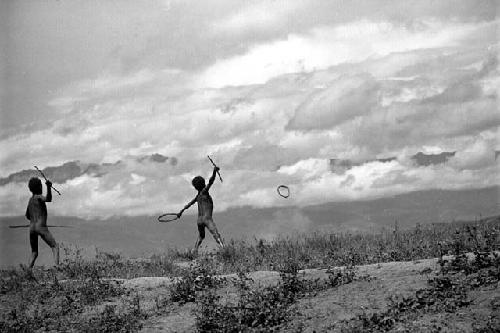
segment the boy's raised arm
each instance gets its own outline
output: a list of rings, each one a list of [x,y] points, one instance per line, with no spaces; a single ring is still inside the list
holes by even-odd
[[[47,180],[46,182],[47,190],[47,194],[45,200],[47,202],[51,202],[52,200],[52,192],[51,187],[52,189],[52,184],[51,182]]]
[[[182,213],[195,203],[197,201],[197,197],[196,197],[192,200],[185,206],[184,207],[177,215],[179,217],[181,217]]]
[[[202,192],[207,192],[213,184],[215,180],[217,172],[218,170],[219,172],[220,168],[216,166],[215,166],[213,170],[213,172],[210,178],[208,183],[204,189],[203,188]]]

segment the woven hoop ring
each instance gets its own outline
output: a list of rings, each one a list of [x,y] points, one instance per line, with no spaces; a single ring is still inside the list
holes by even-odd
[[[277,188],[277,192],[280,196],[284,198],[288,198],[290,195],[290,190],[288,186],[284,185],[279,185]],[[283,190],[286,190],[286,193],[283,193]]]
[[[160,215],[158,218],[158,222],[171,222],[177,220],[179,218],[176,213],[165,213],[167,214]]]

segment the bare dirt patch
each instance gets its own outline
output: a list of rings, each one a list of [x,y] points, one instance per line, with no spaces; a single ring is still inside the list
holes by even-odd
[[[302,327],[305,332],[318,332],[330,330],[338,321],[351,318],[365,311],[374,312],[384,310],[387,305],[387,296],[394,294],[410,295],[419,289],[424,287],[431,271],[437,268],[437,259],[428,259],[412,262],[394,262],[361,266],[357,267],[357,275],[366,278],[335,288],[319,292],[312,296],[299,300],[295,307],[301,315],[295,317],[290,324],[290,329]],[[188,303],[172,310],[168,315],[152,318],[146,321],[141,332],[193,332],[195,328],[195,319],[193,315],[193,304]],[[258,271],[247,274],[258,285],[268,285],[279,282],[279,272],[271,271]],[[326,269],[307,269],[299,271],[299,276],[307,280],[320,279],[326,279],[328,274]],[[231,287],[221,288],[222,293],[231,294]],[[137,281],[128,285],[134,288],[141,288]],[[223,275],[227,278],[235,277],[235,274]],[[145,280],[143,285],[149,285]]]

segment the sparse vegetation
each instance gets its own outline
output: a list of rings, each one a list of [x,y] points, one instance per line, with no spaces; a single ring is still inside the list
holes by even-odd
[[[121,254],[98,251],[94,259],[84,259],[81,253],[81,249],[69,246],[63,246],[62,251],[66,260],[61,264],[59,268],[65,278],[77,278],[83,276],[89,271],[97,271],[101,277],[126,278],[128,279],[143,276],[172,276],[179,274],[180,270],[173,263],[174,256],[170,253],[162,255],[154,255],[149,258],[145,259],[136,260],[124,258]]]
[[[346,333],[351,332],[383,332],[391,330],[397,326],[404,327],[404,323],[410,318],[414,319],[421,313],[452,313],[463,307],[469,306],[472,302],[468,295],[471,290],[492,285],[497,285],[500,281],[500,256],[492,249],[485,251],[488,247],[477,246],[473,257],[461,252],[462,245],[455,242],[454,245],[459,253],[448,260],[441,258],[440,263],[441,268],[436,277],[429,279],[427,288],[417,290],[413,296],[407,297],[390,297],[388,310],[380,313],[365,313],[343,323],[342,331]],[[500,318],[490,317],[487,323],[475,328],[474,332],[500,332]],[[494,311],[497,303],[492,302],[491,306]],[[441,330],[440,326],[435,328],[436,332]]]
[[[2,293],[8,296],[2,299],[9,309],[1,314],[0,321],[0,331],[5,332],[32,332],[38,330],[53,330],[66,331],[72,327],[88,325],[100,331],[106,331],[107,320],[101,320],[100,316],[111,316],[110,310],[89,318],[81,317],[87,309],[118,296],[124,294],[124,290],[117,284],[102,280],[94,270],[77,280],[61,282],[57,279],[54,272],[49,272],[44,278],[45,282],[38,282],[26,274],[11,271],[7,273],[2,280]],[[125,315],[113,312],[113,316],[123,316]],[[128,320],[124,325],[128,325],[132,322]],[[105,326],[95,326],[101,324]]]
[[[294,237],[282,237],[270,242],[258,240],[252,243],[244,241],[231,241],[225,249],[215,254],[217,261],[221,263],[224,272],[235,272],[239,270],[272,270],[282,266],[290,259],[299,263],[304,268],[324,268],[349,265],[361,265],[394,261],[406,261],[437,257],[447,254],[453,254],[476,251],[478,249],[500,249],[500,222],[498,218],[487,221],[468,224],[463,223],[420,225],[408,230],[385,230],[375,234],[357,233],[329,234],[317,233],[298,235]]]
[[[198,265],[190,267],[190,269],[184,271],[177,282],[171,287],[171,300],[175,302],[186,303],[195,301],[197,293],[204,290],[216,288],[225,282],[225,278],[217,277],[212,263],[205,259]]]
[[[298,272],[298,266],[297,262],[289,261],[280,272],[280,279],[277,284],[264,287],[256,287],[252,285],[253,281],[240,272],[237,279],[232,282],[236,288],[236,292],[231,299],[225,299],[217,293],[217,288],[204,289],[197,299],[196,320],[197,329],[201,332],[255,332],[279,330],[282,326],[296,311],[291,307],[298,299],[316,291],[339,286],[339,285],[352,282],[355,276],[354,270],[350,268],[341,270],[332,271],[331,278],[326,281],[316,280],[306,280],[299,277]]]
[[[500,279],[500,257],[497,252],[500,248],[500,219],[493,219],[487,222],[465,224],[420,226],[411,230],[389,230],[375,234],[315,234],[276,239],[273,243],[258,239],[254,243],[231,240],[224,250],[196,257],[189,251],[171,250],[167,253],[140,260],[127,259],[118,254],[99,252],[94,259],[84,259],[78,249],[67,247],[63,251],[65,259],[58,270],[37,268],[32,276],[24,269],[8,269],[0,271],[0,330],[8,332],[55,331],[79,331],[98,332],[137,331],[145,319],[181,307],[186,303],[194,303],[196,308],[196,326],[199,331],[227,332],[285,330],[287,324],[296,314],[298,301],[356,281],[371,279],[357,273],[356,266],[371,263],[440,257],[440,271],[436,273],[426,269],[420,273],[429,276],[427,287],[420,289],[410,296],[391,295],[386,311],[372,313],[368,311],[354,318],[341,323],[341,330],[345,332],[385,331],[398,329],[422,315],[436,313],[452,313],[471,304],[470,292],[488,286],[498,286]],[[152,296],[149,308],[143,305],[148,302],[144,295],[135,294],[121,286],[120,282],[109,278],[132,278],[142,276],[165,276],[178,279],[165,290],[166,294]],[[257,285],[246,274],[258,270],[280,271],[279,281],[270,285]],[[499,318],[493,317],[473,327],[476,332],[495,332],[500,328]],[[307,268],[328,268],[325,279],[304,279],[298,271]],[[187,268],[177,267],[175,261],[196,259],[195,264]],[[230,280],[217,277],[218,274],[237,272],[239,278]],[[491,301],[490,309],[498,309],[500,302]]]

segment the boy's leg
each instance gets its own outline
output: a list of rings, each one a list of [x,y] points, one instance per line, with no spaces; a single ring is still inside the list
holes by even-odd
[[[205,225],[203,224],[197,224],[198,228],[198,232],[199,234],[197,240],[195,244],[195,250],[194,248],[195,253],[198,253],[198,249],[202,242],[205,237]]]
[[[57,243],[52,235],[48,229],[44,230],[40,232],[40,235],[49,247],[51,247],[53,253],[53,257],[55,262],[55,265],[58,266],[59,264],[59,248]]]
[[[212,219],[210,219],[206,221],[206,225],[209,231],[210,231],[214,238],[221,248],[224,248],[224,244],[221,236],[220,235],[214,222]]]
[[[29,270],[31,270],[33,267],[38,255],[38,234],[34,231],[30,230],[29,236],[31,251],[31,258],[29,266]]]

